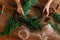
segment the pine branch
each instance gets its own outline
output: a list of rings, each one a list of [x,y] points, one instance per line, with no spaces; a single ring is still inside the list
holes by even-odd
[[[43,25],[41,24],[39,24],[41,20],[40,18],[36,17],[31,18],[25,17],[20,18],[24,21],[23,22],[27,23],[29,29],[31,30],[38,31],[36,30],[41,30],[41,29]]]
[[[10,21],[9,22],[9,23],[6,29],[4,30],[3,35],[7,35],[13,32],[15,28],[19,26],[19,27],[23,24],[20,22],[16,22],[14,18],[14,16],[12,16]]]
[[[56,22],[60,23],[60,15],[59,15],[56,13],[54,13],[53,18],[54,18]]]
[[[56,29],[59,34],[60,34],[60,27],[59,29],[60,26],[57,25],[60,23],[60,15],[59,15],[56,13],[54,13],[53,18],[54,18],[56,22],[54,26],[55,27],[55,31]]]
[[[24,4],[23,5],[24,14],[26,15],[22,16],[22,20],[26,20],[25,21],[28,25],[29,30],[30,29],[37,30],[41,29],[40,28],[39,24],[40,25],[38,22],[38,19],[33,22],[32,19],[28,18],[27,15],[28,15],[30,10],[32,7],[33,6],[37,3],[38,0],[26,0]],[[38,27],[39,27],[39,28],[38,29]]]
[[[23,5],[24,15],[30,14],[29,13],[29,12],[33,5],[34,6],[37,2],[39,0],[25,0],[25,3]]]

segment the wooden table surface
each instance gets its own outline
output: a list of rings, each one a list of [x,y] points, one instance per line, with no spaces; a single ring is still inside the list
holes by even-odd
[[[19,40],[19,39],[14,37],[8,36],[0,36],[0,40]]]

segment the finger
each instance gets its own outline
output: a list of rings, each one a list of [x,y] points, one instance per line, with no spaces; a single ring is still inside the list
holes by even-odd
[[[24,13],[23,9],[18,8],[17,10],[19,14],[24,15]]]
[[[45,12],[46,8],[46,6],[43,10],[43,14]]]
[[[47,13],[46,17],[50,16],[49,15],[49,6],[47,9]]]
[[[21,7],[21,12],[24,16],[24,12],[22,8]]]
[[[5,5],[2,6],[2,10],[1,14],[5,13],[4,12]]]
[[[20,14],[24,15],[24,12],[22,6],[20,2],[20,0],[15,0],[17,4],[18,7],[17,10]]]

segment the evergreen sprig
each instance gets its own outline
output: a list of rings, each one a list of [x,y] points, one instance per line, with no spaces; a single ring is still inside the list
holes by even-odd
[[[36,4],[38,0],[25,0],[25,3],[23,4],[24,16],[28,14],[29,14],[29,12],[32,7],[32,6],[36,5]]]
[[[29,17],[22,17],[21,20],[22,18],[23,22],[27,23],[29,29],[31,30],[38,31],[36,30],[41,30],[42,26],[42,24],[40,24],[41,19],[37,17],[27,18]]]
[[[6,35],[7,35],[13,32],[15,28],[19,26],[19,28],[22,24],[20,21],[18,22],[15,21],[14,16],[12,16],[9,22],[7,27],[4,31],[3,34]]]
[[[30,10],[38,1],[39,0],[26,0],[24,4],[23,4],[24,16],[22,16],[22,19],[28,24],[28,28],[31,29],[35,30],[39,30],[40,28],[38,21],[38,17],[37,20],[33,20],[34,18],[31,19],[26,16],[28,15]]]
[[[56,12],[55,14],[54,12],[53,17],[54,18],[56,22],[60,23],[60,14],[59,16]]]
[[[57,31],[60,35],[60,26],[58,25],[60,22],[60,15],[59,15],[56,13],[54,13],[53,18],[55,19],[56,23],[54,25],[56,31],[57,29]]]

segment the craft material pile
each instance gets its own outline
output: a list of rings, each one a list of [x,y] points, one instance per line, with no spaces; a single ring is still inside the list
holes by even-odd
[[[60,40],[60,0],[0,0],[0,40]]]

